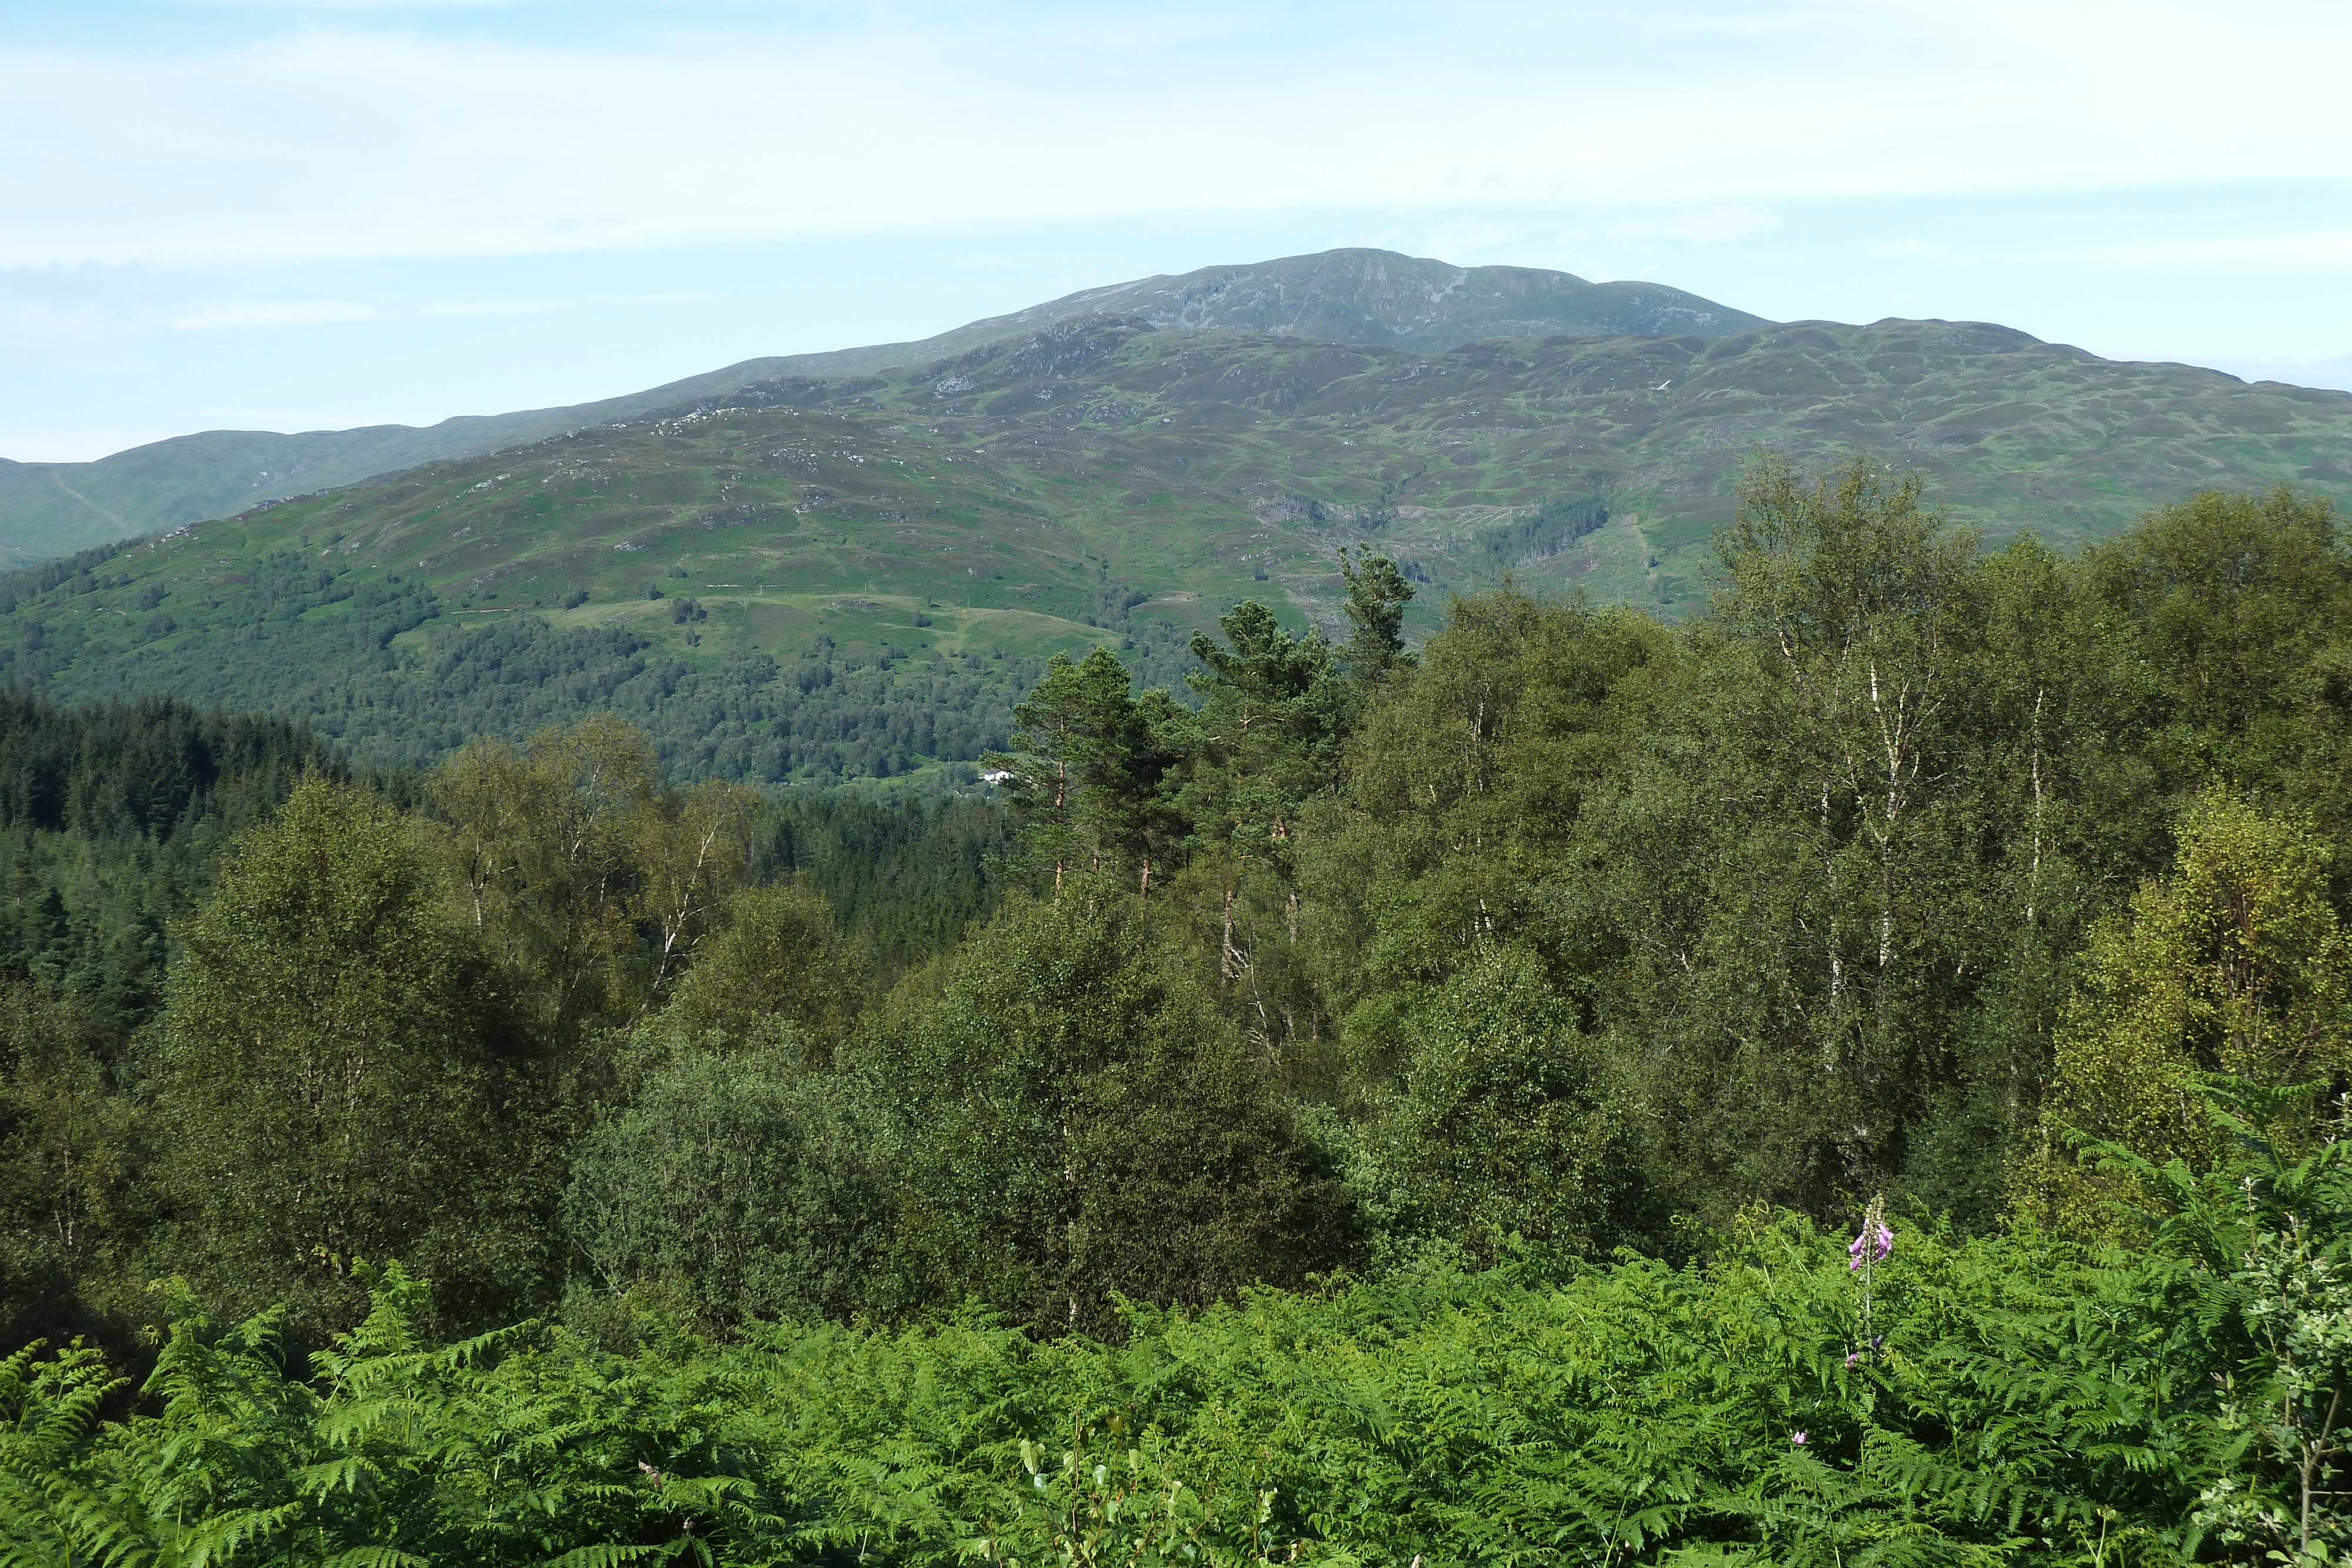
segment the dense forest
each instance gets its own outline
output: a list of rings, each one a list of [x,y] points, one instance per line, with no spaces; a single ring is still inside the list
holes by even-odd
[[[1143,686],[1111,647],[1044,664],[994,755],[1005,802],[884,806],[667,771],[650,737],[612,712],[461,747],[426,772],[357,773],[307,728],[166,703],[0,709],[0,802],[16,894],[0,1051],[0,1542],[21,1563],[2330,1563],[2352,1544],[2342,1430],[2352,1375],[2352,1182],[2341,1134],[2352,1082],[2351,555],[2326,505],[2288,493],[2196,495],[2071,558],[2025,538],[1991,552],[1874,461],[1815,474],[1765,457],[1749,467],[1707,614],[1685,625],[1511,588],[1461,600],[1417,650],[1400,635],[1413,584],[1380,556],[1347,558],[1348,636],[1299,635],[1251,602],[1192,642],[1183,691]]]
[[[977,759],[1006,740],[1012,707],[1041,674],[1042,660],[992,645],[944,652],[887,642],[845,649],[822,632],[782,658],[743,645],[695,664],[644,630],[625,624],[560,627],[533,612],[460,625],[442,595],[414,574],[364,577],[289,549],[268,553],[206,592],[140,586],[125,567],[146,545],[106,547],[0,578],[0,612],[29,607],[15,646],[0,646],[0,679],[66,703],[127,699],[164,685],[181,700],[292,712],[357,765],[386,768],[430,766],[480,733],[522,735],[587,711],[616,712],[646,732],[670,776],[819,785],[901,778],[934,761],[946,782],[971,785]],[[1186,664],[1183,632],[1171,621],[1137,613],[1150,595],[1127,584],[1104,582],[1082,622],[1117,641],[1140,676],[1175,684]],[[698,648],[711,610],[686,591],[678,571],[644,580],[638,591]],[[573,607],[587,596],[578,591],[546,607]]]

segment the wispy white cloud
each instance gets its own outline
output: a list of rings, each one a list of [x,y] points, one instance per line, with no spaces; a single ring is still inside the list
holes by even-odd
[[[1612,238],[1661,238],[1720,244],[1777,226],[1779,220],[1772,213],[1747,205],[1734,204],[1717,206],[1660,217],[1626,220],[1612,225],[1608,232]]]
[[[1378,6],[1367,26],[1340,26],[1338,9],[1138,6],[1116,26],[1072,27],[1067,8],[645,7],[650,21],[625,41],[587,42],[553,26],[479,34],[417,19],[320,13],[255,41],[186,53],[50,47],[0,53],[0,265],[134,260],[183,265],[583,252],[947,225],[1322,208],[1456,211],[1605,204],[1658,211],[1648,237],[1712,240],[1752,233],[1775,202],[1854,195],[2084,189],[2235,178],[2352,178],[2352,142],[2336,125],[2335,64],[2352,49],[2352,7],[2291,0],[2217,7],[2161,0],[1986,0],[1961,9],[1918,0],[1825,0],[1807,7],[1672,0],[1633,12],[1470,1],[1433,27],[1412,5]],[[2259,89],[2263,113],[2158,114],[2150,106],[2222,99]]]
[[[126,311],[96,299],[61,300],[14,298],[0,293],[0,342],[89,345],[120,340],[137,332],[138,327]]]
[[[411,319],[463,319],[536,314],[554,310],[599,307],[680,303],[709,298],[695,293],[663,293],[621,297],[601,296],[570,298],[455,301],[412,306],[382,306],[338,300],[244,301],[201,306],[170,317],[167,323],[173,329],[193,331],[319,326],[361,321]]]
[[[1519,225],[1496,223],[1489,219],[1475,217],[1457,217],[1441,224],[1428,233],[1421,246],[1429,255],[1457,261],[1480,262],[1494,259],[1491,254],[1520,239],[1524,231]]]
[[[1108,279],[1349,244],[1671,282],[1767,315],[1865,319],[1886,312],[2001,320],[2112,355],[2179,359],[2326,386],[2352,376],[2331,361],[2247,357],[2338,354],[2352,142],[2336,123],[2352,13],[2340,0],[1596,0],[1539,7],[1521,0],[1034,1],[990,9],[941,0],[178,0],[161,27],[154,0],[81,0],[0,9],[0,453],[89,455],[201,424],[329,425],[565,402],[657,382],[751,354],[905,339]],[[2196,276],[2263,277],[2261,286],[2182,287]]]
[[[312,301],[241,302],[207,306],[171,317],[167,324],[174,329],[194,331],[263,328],[314,326],[372,319],[381,314],[374,307],[345,301],[316,300]]]
[[[429,304],[390,314],[425,319],[471,319],[522,315],[581,308],[694,303],[715,298],[709,293],[684,291],[620,295],[601,295],[544,299],[453,301]]]
[[[2235,235],[2138,242],[2084,248],[2064,253],[2063,259],[2121,267],[2212,268],[2332,273],[2352,268],[2352,229],[2331,232]]]

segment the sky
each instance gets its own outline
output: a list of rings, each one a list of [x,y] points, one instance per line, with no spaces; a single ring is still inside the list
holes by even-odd
[[[2352,389],[2352,141],[2341,120],[2340,62],[2352,56],[2352,7],[2338,0],[1796,0],[1792,3],[1430,0],[791,4],[747,0],[15,0],[0,9],[0,458],[79,461],[195,429],[326,429],[570,403],[634,391],[753,357],[912,339],[1097,284],[1353,245],[1668,284],[1776,319],[1922,317],[1996,321],[2114,358],[2182,361],[2246,376]]]

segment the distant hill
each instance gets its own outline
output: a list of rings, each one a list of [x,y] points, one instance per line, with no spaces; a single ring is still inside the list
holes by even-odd
[[[201,524],[157,539],[0,579],[0,678],[67,700],[153,691],[304,717],[367,761],[428,761],[476,732],[518,733],[594,706],[618,708],[656,732],[676,770],[771,779],[967,778],[1047,653],[1111,642],[1155,684],[1179,679],[1188,635],[1245,596],[1282,605],[1294,622],[1338,620],[1337,550],[1361,542],[1393,556],[1422,587],[1414,623],[1433,624],[1449,593],[1517,580],[1682,616],[1704,601],[1708,535],[1731,511],[1738,463],[1760,444],[1826,460],[1864,447],[1921,471],[1957,517],[1999,539],[2028,528],[2063,547],[2104,535],[2196,488],[2295,485],[2352,503],[2352,394],[2256,383],[2185,366],[2118,363],[1995,326],[1937,321],[1763,324],[1717,336],[1559,335],[1479,340],[1444,351],[1227,329],[1165,329],[1151,317],[1082,312],[943,357],[866,372],[773,374],[668,408]]]
[[[1759,319],[1664,286],[1628,282],[1596,284],[1559,272],[1502,267],[1468,268],[1375,250],[1352,248],[1099,287],[917,341],[753,361],[633,394],[569,407],[451,419],[425,428],[392,425],[295,434],[214,431],[161,441],[85,464],[0,464],[0,566],[29,564],[106,542],[233,514],[262,502],[326,489],[448,458],[493,452],[597,423],[639,417],[782,375],[860,375],[940,360],[989,342],[1083,316],[1123,316],[1171,329],[1246,329],[1437,352],[1479,338],[1593,332],[1714,336],[1762,324]]]

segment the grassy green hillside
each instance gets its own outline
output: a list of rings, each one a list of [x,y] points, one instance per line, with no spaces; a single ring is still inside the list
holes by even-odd
[[[651,420],[614,423],[180,530],[70,577],[28,576],[0,622],[0,670],[63,700],[154,690],[310,716],[367,761],[426,761],[477,730],[522,728],[592,702],[622,707],[661,736],[674,766],[770,779],[967,775],[1045,654],[1115,640],[1158,682],[1181,674],[1184,639],[1244,596],[1275,601],[1295,621],[1338,618],[1337,551],[1360,541],[1391,555],[1424,589],[1415,612],[1429,625],[1448,591],[1519,580],[1685,615],[1702,601],[1709,532],[1730,513],[1738,462],[1760,444],[1822,456],[1864,445],[1927,472],[1958,516],[1997,538],[2026,528],[2071,546],[2195,488],[2293,485],[2352,497],[2352,395],[2239,382],[2182,366],[2115,363],[1999,328],[1929,321],[1767,326],[1720,338],[1492,340],[1441,353],[1087,317],[915,369],[857,377],[773,377]]]
[[[1244,329],[1441,351],[1480,338],[1570,332],[1720,334],[1762,324],[1759,319],[1664,286],[1628,281],[1595,284],[1564,273],[1507,267],[1467,267],[1360,248],[1223,267],[1095,288],[919,340],[748,361],[653,389],[582,405],[452,419],[426,428],[393,425],[297,434],[219,431],[171,438],[86,464],[21,464],[0,460],[0,566],[28,564],[114,540],[233,514],[258,504],[451,458],[495,452],[601,423],[635,419],[782,375],[853,376],[936,361],[1004,339],[1087,316],[1133,317],[1166,329]]]

